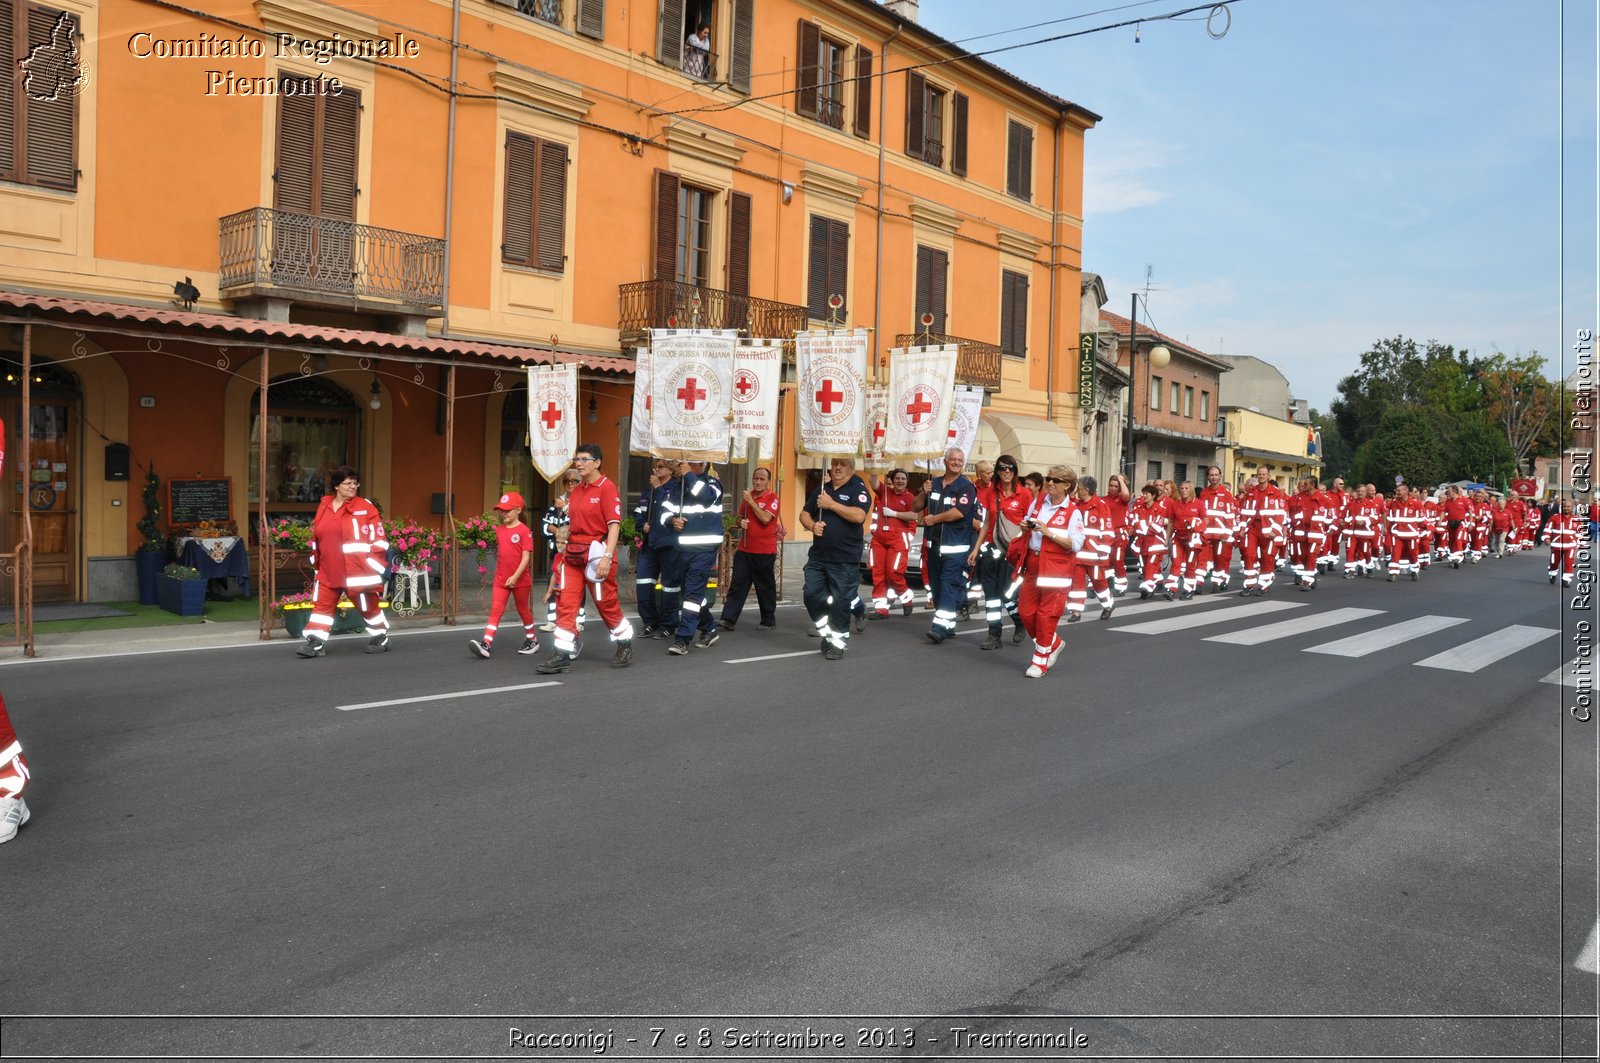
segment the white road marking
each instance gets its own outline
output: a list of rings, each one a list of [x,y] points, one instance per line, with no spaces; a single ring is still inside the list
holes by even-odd
[[[1307,652],[1356,658],[1467,622],[1468,618],[1431,615],[1425,615],[1358,635],[1307,648]]]
[[[1310,603],[1302,602],[1277,602],[1267,601],[1217,609],[1170,618],[1116,627],[1115,631],[1152,635],[1245,619],[1270,613],[1300,608]]]
[[[1386,610],[1359,608],[1341,608],[1315,614],[1299,616],[1292,619],[1235,632],[1208,637],[1204,640],[1251,646],[1381,614]]]
[[[369,708],[392,706],[469,697],[542,688],[562,685],[558,680],[456,692],[347,705],[335,706],[340,711],[351,711]]]
[[[1587,687],[1592,691],[1600,689],[1600,685],[1597,681],[1596,662],[1592,659],[1575,657],[1540,679],[1540,683],[1559,685],[1564,687],[1579,688],[1585,685],[1583,680],[1587,680]]]
[[[807,656],[822,656],[819,649],[812,650],[757,656],[726,660],[721,663],[733,665]]]
[[[1510,655],[1560,633],[1559,629],[1517,625],[1512,625],[1417,662],[1416,666],[1473,673]]]

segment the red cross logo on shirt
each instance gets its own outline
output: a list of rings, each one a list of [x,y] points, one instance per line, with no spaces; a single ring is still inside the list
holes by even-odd
[[[831,378],[824,378],[821,388],[816,392],[814,397],[825,415],[832,412],[832,406],[836,403],[842,402],[845,397],[844,393],[835,389]]]
[[[911,403],[905,407],[905,411],[911,418],[913,425],[920,425],[921,416],[932,412],[933,406],[919,390]]]
[[[679,399],[683,401],[685,408],[690,411],[694,411],[697,401],[707,399],[707,393],[705,389],[697,388],[697,379],[690,376],[685,382],[684,386],[679,389],[676,394]]]
[[[563,415],[552,400],[546,406],[539,416],[548,431],[553,431]]]

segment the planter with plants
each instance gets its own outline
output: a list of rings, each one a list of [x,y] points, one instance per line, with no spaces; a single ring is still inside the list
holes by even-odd
[[[144,517],[136,524],[142,540],[134,555],[138,587],[138,600],[141,605],[158,605],[158,580],[167,549],[167,541],[161,527],[160,480],[152,466],[147,472],[141,496],[145,510]]]
[[[157,601],[161,608],[181,616],[198,616],[203,615],[207,582],[196,568],[170,562],[161,571],[157,584]]]
[[[314,603],[311,594],[304,592],[282,596],[276,600],[275,607],[287,634],[294,639],[302,638],[305,628],[310,618]],[[341,596],[329,634],[356,634],[365,632],[365,621],[348,597]],[[381,608],[388,610],[391,602],[383,600],[379,603]]]

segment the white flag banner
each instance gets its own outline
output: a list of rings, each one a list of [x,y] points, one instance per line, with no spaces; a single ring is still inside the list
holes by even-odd
[[[800,332],[796,337],[798,393],[799,449],[802,453],[854,456],[860,454],[865,416],[864,401],[868,330],[861,328],[852,330]]]
[[[730,436],[731,389],[737,334],[734,330],[653,330],[651,346],[651,398],[652,454],[659,457],[716,462],[726,461]]]
[[[954,382],[958,349],[954,344],[892,349],[890,363],[888,422],[884,453],[897,461],[934,460],[937,467],[942,465],[942,455],[947,446],[947,432],[953,409]]]
[[[649,456],[652,444],[650,411],[652,402],[650,391],[651,350],[647,345],[636,349],[636,365],[630,427],[630,452],[636,456]]]
[[[736,348],[732,381],[731,462],[773,460],[777,447],[777,426],[783,351],[782,342],[758,341]]]
[[[948,424],[945,440],[939,456],[918,463],[919,467],[930,471],[941,470],[943,466],[943,453],[951,447],[957,447],[963,451],[969,472],[977,460],[973,453],[981,414],[984,389],[975,387],[961,386],[954,390],[952,411]]]
[[[892,467],[884,446],[887,436],[888,400],[889,391],[885,388],[868,388],[865,393],[866,410],[862,451],[864,456],[863,467],[868,470],[886,470]]]
[[[528,406],[530,453],[534,469],[548,482],[556,481],[570,465],[577,444],[578,368],[576,362],[562,365],[528,367]]]

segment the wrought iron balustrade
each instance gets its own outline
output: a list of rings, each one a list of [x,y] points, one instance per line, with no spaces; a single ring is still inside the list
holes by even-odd
[[[683,73],[703,81],[717,81],[717,54],[708,49],[685,43],[682,49],[680,67]]]
[[[1001,383],[1002,351],[997,345],[938,333],[898,334],[895,339],[895,347],[908,347],[918,345],[954,344],[958,347],[956,377],[956,383],[983,387],[989,390],[998,390]]]
[[[356,223],[351,220],[259,207],[223,217],[220,221],[219,288],[270,288],[403,303],[420,309],[442,306],[445,241],[441,239]]]
[[[808,314],[805,307],[674,281],[658,280],[623,284],[619,288],[619,331],[621,346],[635,347],[647,342],[649,328],[667,328],[746,329],[748,337],[790,340],[796,332],[807,328]],[[694,302],[696,295],[699,299],[698,314]]]

